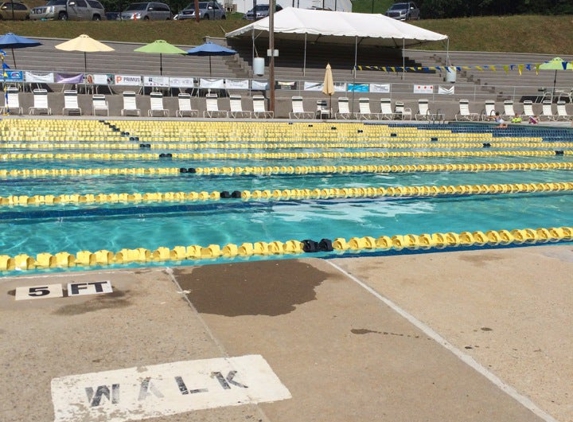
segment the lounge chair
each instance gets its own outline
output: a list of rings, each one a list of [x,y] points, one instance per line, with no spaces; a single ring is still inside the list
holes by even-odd
[[[293,96],[291,100],[292,107],[292,111],[288,114],[291,119],[311,119],[315,116],[313,112],[307,112],[304,110],[303,97],[301,96]]]
[[[542,111],[540,115],[539,116],[539,121],[543,120],[550,121],[556,120],[556,117],[552,110],[552,104],[551,100],[544,100],[542,104]]]
[[[495,100],[486,100],[485,103],[484,110],[482,114],[481,119],[483,121],[493,120],[495,118],[496,110],[495,104]]]
[[[16,87],[8,87],[6,95],[6,102],[5,106],[0,109],[1,112],[4,113],[14,114],[15,113],[19,115],[23,113],[23,109],[20,105],[19,98],[19,89]]]
[[[243,110],[242,105],[242,97],[239,95],[230,95],[230,113],[231,117],[236,118],[248,118],[252,117],[252,112]]]
[[[92,114],[95,116],[102,112],[106,114],[105,115],[109,116],[109,107],[105,95],[101,94],[94,94],[92,97]]]
[[[148,111],[148,117],[152,117],[156,114],[161,114],[165,117],[169,116],[169,110],[164,107],[163,100],[163,94],[160,92],[150,92],[150,107]]]
[[[392,105],[391,100],[390,98],[382,98],[380,101],[381,111],[379,115],[379,118],[386,120],[391,120],[395,118],[396,117],[395,113],[392,109]]]
[[[176,117],[199,117],[199,111],[192,108],[191,99],[191,95],[187,93],[180,93],[178,96],[178,104],[179,108],[176,112]]]
[[[400,101],[396,101],[395,103],[394,116],[396,119],[401,120],[411,120],[412,118],[412,112],[411,108],[407,107],[406,108],[404,103]]]
[[[324,100],[317,100],[316,117],[318,119],[327,119],[329,118],[331,113],[329,108],[328,101],[323,99]]]
[[[514,104],[513,100],[505,100],[504,103],[504,111],[502,115],[505,119],[510,120],[515,117],[516,113],[514,109]]]
[[[68,112],[68,115],[72,114],[77,114],[82,115],[82,110],[78,104],[78,97],[77,90],[64,90],[64,106],[62,110],[62,114],[64,115]]]
[[[34,114],[40,114],[45,113],[43,114],[52,115],[52,111],[48,104],[48,94],[46,89],[33,89],[33,95],[34,105],[31,107],[29,107],[29,114],[33,115]]]
[[[133,91],[123,91],[123,107],[121,111],[121,116],[125,116],[129,114],[135,114],[140,117],[142,111],[137,107],[136,98],[136,93]]]
[[[429,108],[429,99],[418,99],[418,111],[415,115],[415,119],[418,120],[434,121],[438,120],[440,121],[444,120],[444,115],[440,113],[433,113]]]
[[[341,97],[339,98],[338,99],[338,111],[335,115],[335,118],[340,119],[352,119],[353,117],[353,112],[352,114],[349,108],[349,98],[347,97]]]
[[[461,99],[459,102],[459,112],[455,116],[455,121],[477,121],[479,118],[479,114],[469,110],[469,100],[465,99]]]
[[[264,96],[260,95],[253,95],[253,116],[256,118],[274,118],[274,112],[266,110],[265,100]]]
[[[373,113],[370,108],[370,102],[369,98],[363,97],[359,99],[359,109],[358,118],[362,120],[366,120],[379,119],[380,117],[380,113]]]
[[[573,116],[567,113],[566,107],[566,103],[563,101],[558,101],[557,104],[557,113],[556,120],[565,121],[571,120]]]
[[[523,116],[528,117],[535,116],[536,114],[533,110],[533,102],[530,100],[524,100],[523,103]]]
[[[228,112],[225,110],[219,110],[218,103],[218,96],[215,94],[206,94],[206,109],[203,113],[203,117],[215,118],[218,117],[228,117]]]

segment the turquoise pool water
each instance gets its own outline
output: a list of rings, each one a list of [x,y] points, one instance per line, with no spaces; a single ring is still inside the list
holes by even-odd
[[[442,197],[307,200],[260,200],[222,199],[217,201],[114,204],[73,204],[46,206],[0,206],[1,237],[0,242],[0,255],[8,255],[68,252],[108,250],[114,252],[124,249],[168,247],[215,244],[219,245],[310,239],[314,240],[404,234],[412,234],[566,226],[573,226],[573,195],[569,192],[449,196]],[[202,176],[194,174],[178,174],[167,176],[118,176],[48,177],[38,178],[16,177],[0,179],[0,196],[17,195],[52,195],[71,194],[226,191],[398,186],[552,182],[572,182],[573,178],[569,170],[546,171],[439,172],[415,173],[242,176]],[[573,162],[573,157],[565,155],[542,157],[486,157],[366,159],[281,161],[273,160],[178,160],[174,159],[97,161],[83,160],[9,160],[0,163],[0,169],[69,168],[125,168],[255,166],[277,166],[404,164]]]

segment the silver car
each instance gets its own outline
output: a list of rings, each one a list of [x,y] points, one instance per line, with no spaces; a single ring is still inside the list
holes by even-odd
[[[121,14],[121,20],[170,20],[173,16],[170,8],[166,3],[152,2],[142,2],[138,3],[131,3]]]
[[[98,21],[106,18],[104,8],[100,2],[96,0],[51,0],[44,6],[35,7],[31,10],[30,19],[35,20],[94,20]]]
[[[402,2],[393,4],[386,12],[385,15],[392,18],[403,21],[408,20],[416,20],[420,19],[420,10],[414,2]]]
[[[226,19],[226,14],[225,10],[218,2],[214,1],[199,1],[199,13],[200,19],[210,20],[211,19]],[[177,20],[195,19],[195,7],[194,3],[191,3],[181,11],[177,16]]]

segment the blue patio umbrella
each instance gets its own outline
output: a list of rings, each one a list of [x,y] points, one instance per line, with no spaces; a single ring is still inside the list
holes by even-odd
[[[203,44],[193,48],[187,51],[187,55],[204,56],[208,56],[209,60],[210,76],[212,75],[211,56],[228,56],[233,55],[237,53],[236,51],[220,45],[208,41]]]
[[[17,66],[14,53],[14,49],[32,47],[42,45],[41,43],[35,40],[31,39],[21,36],[16,35],[13,33],[7,33],[4,35],[0,36],[0,49],[5,48],[9,48],[12,50],[12,54],[14,63],[14,68],[17,68]]]

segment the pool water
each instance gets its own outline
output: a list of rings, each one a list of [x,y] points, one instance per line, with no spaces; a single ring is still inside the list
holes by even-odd
[[[0,206],[0,223],[2,227],[0,254],[12,256],[26,254],[33,257],[42,252],[52,253],[107,250],[115,253],[123,249],[145,248],[152,251],[162,247],[219,245],[311,239],[317,240],[354,237],[456,232],[567,226],[573,226],[573,196],[570,191],[475,195],[447,195],[436,197],[404,197],[244,200],[237,198],[192,202],[153,202],[100,204],[10,205]],[[250,175],[220,176],[181,173],[153,176],[136,175],[104,176],[0,177],[0,198],[15,195],[55,195],[117,193],[244,191],[360,187],[422,186],[565,182],[573,181],[570,170],[537,170],[533,171],[506,171],[320,174],[256,176]],[[159,168],[271,166],[385,165],[467,163],[573,163],[573,156],[565,154],[536,157],[513,156],[428,158],[359,158],[334,161],[329,159],[265,160],[181,160],[176,158],[151,160],[84,160],[8,159],[0,162],[0,169],[92,168]],[[560,143],[572,139],[563,130],[556,131]],[[476,126],[472,132],[490,134],[492,129]],[[112,154],[130,154],[129,150],[113,149]],[[460,142],[464,141],[465,133],[459,133]],[[468,151],[452,147],[451,151]],[[86,152],[82,149],[65,153]],[[452,125],[442,129],[451,132]],[[283,151],[289,151],[287,141]],[[193,264],[197,262],[186,261],[182,264]]]

